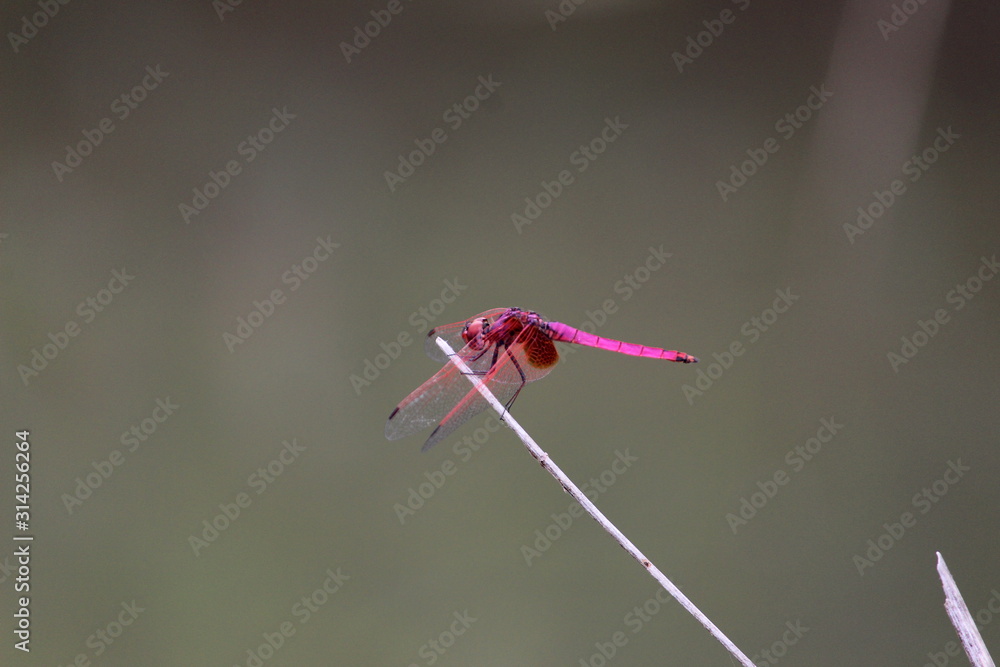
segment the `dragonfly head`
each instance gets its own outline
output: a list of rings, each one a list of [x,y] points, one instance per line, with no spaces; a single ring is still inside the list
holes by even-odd
[[[478,338],[482,334],[486,332],[489,328],[489,322],[484,316],[468,321],[462,331],[462,338],[467,344]]]

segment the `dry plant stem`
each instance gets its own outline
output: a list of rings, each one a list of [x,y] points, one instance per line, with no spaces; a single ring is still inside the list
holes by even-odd
[[[961,594],[941,554],[937,551],[937,569],[940,576],[945,594],[945,608],[962,642],[971,665],[975,667],[996,667],[989,653],[973,618],[967,607]]]
[[[592,517],[634,558],[691,614],[745,667],[754,667],[753,663],[648,559],[639,550],[626,536],[620,532],[541,449],[490,391],[480,379],[442,338],[436,338],[437,345],[448,355],[450,360],[470,381],[499,415],[502,421],[517,434],[531,454]]]

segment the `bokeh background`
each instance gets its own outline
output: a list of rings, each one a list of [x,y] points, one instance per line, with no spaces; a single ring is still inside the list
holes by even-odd
[[[18,2],[3,5],[0,238],[3,459],[0,492],[4,532],[14,536],[14,432],[29,429],[31,446],[31,653],[13,649],[13,540],[1,548],[3,665],[731,665],[726,652],[674,602],[659,602],[656,583],[587,517],[565,524],[570,500],[506,429],[490,432],[484,415],[424,455],[421,436],[387,443],[382,428],[393,406],[439,368],[421,350],[426,329],[496,307],[517,305],[615,338],[686,351],[703,358],[698,366],[667,364],[589,349],[567,350],[556,372],[522,392],[514,413],[550,455],[757,665],[960,665],[935,568],[935,550],[944,554],[995,656],[1000,650],[998,309],[998,10],[992,2],[561,2],[188,3]],[[440,140],[410,175],[386,178],[432,135]],[[566,169],[573,180],[536,215],[527,208]],[[875,215],[858,227],[859,207]]]

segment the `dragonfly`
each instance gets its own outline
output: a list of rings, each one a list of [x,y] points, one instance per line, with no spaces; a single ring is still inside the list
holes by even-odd
[[[559,322],[547,320],[536,312],[514,308],[496,308],[481,313],[470,319],[434,328],[427,334],[424,350],[433,360],[447,362],[440,371],[407,396],[390,414],[385,429],[386,439],[396,440],[438,424],[421,449],[426,451],[445,438],[470,419],[487,409],[489,404],[436,343],[438,336],[448,342],[473,373],[477,375],[508,411],[524,386],[547,375],[560,359],[554,342],[574,343],[629,355],[686,363],[696,363],[699,359],[687,353],[624,342],[598,336]]]

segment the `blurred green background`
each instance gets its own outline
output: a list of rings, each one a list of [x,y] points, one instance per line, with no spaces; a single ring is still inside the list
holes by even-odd
[[[597,495],[597,505],[759,665],[966,665],[943,609],[934,553],[943,552],[995,656],[1000,650],[998,389],[1000,280],[992,279],[998,251],[998,9],[995,3],[602,2],[451,2],[172,4],[11,2],[3,8],[0,236],[3,451],[0,514],[14,536],[14,432],[29,429],[31,446],[31,653],[14,650],[13,540],[1,548],[3,665],[731,665],[731,658],[677,603],[657,601],[657,585],[587,517],[565,524],[570,500],[506,428],[490,434],[484,415],[424,455],[421,436],[387,443],[382,432],[391,408],[439,368],[420,350],[426,329],[496,307],[520,306],[577,327],[591,321],[602,335],[696,354],[703,363],[685,367],[583,348],[569,351],[551,376],[523,391],[513,413],[561,467]]]

